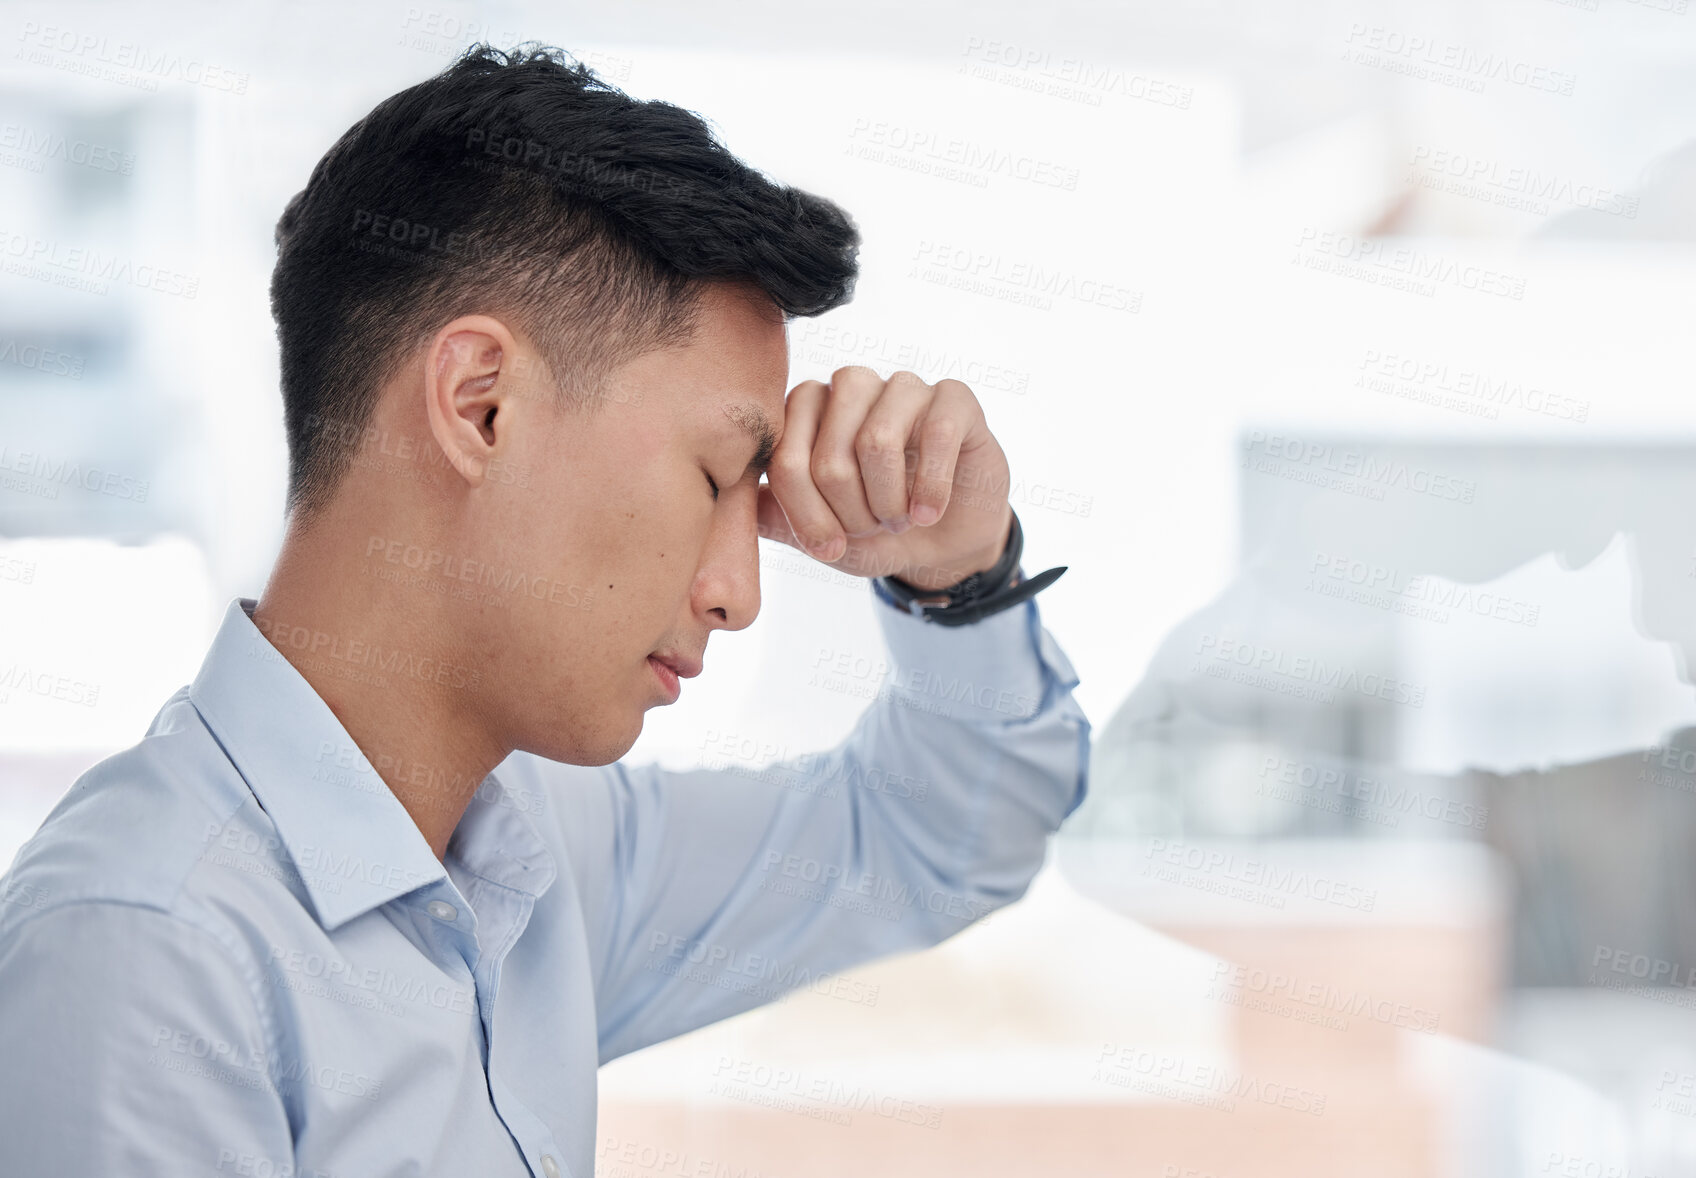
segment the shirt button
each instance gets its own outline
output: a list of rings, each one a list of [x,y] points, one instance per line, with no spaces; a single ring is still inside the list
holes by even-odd
[[[454,922],[457,917],[457,910],[453,905],[441,900],[436,900],[429,903],[428,910],[433,917],[445,922]]]
[[[543,1172],[546,1178],[558,1178],[560,1171],[557,1163],[552,1154],[543,1154],[540,1160]]]

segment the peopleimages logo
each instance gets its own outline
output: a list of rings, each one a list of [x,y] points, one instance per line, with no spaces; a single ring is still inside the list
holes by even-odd
[[[93,707],[98,703],[100,685],[87,683],[64,675],[38,669],[17,662],[0,666],[0,703],[8,702],[12,691],[16,690],[77,705]]]
[[[330,659],[349,667],[366,669],[386,675],[395,674],[443,686],[476,689],[481,685],[481,669],[451,663],[435,657],[397,648],[386,648],[364,640],[311,629],[271,619],[255,619],[255,623],[272,644],[258,652],[260,657],[271,658],[279,648],[287,647],[308,656]]]
[[[150,488],[149,480],[31,451],[16,451],[0,444],[0,476],[14,473],[36,481],[38,485],[32,489],[26,485],[11,487],[9,479],[0,478],[0,485],[33,494],[51,491],[50,498],[57,498],[57,486],[76,486],[88,491],[139,503],[146,502]]]
[[[1650,985],[1692,989],[1696,989],[1696,971],[1686,965],[1613,947],[1598,945],[1593,956],[1592,971],[1606,970],[1615,974],[1632,978]]]
[[[976,188],[987,184],[989,174],[1071,191],[1076,189],[1080,170],[1051,161],[1011,152],[1002,147],[944,135],[931,130],[859,117],[855,120],[848,137],[861,158],[882,162],[903,161],[907,166],[954,178],[967,178]]]
[[[1376,284],[1384,279],[1396,279],[1384,285],[1409,289],[1430,297],[1438,284],[1519,301],[1524,299],[1526,279],[1522,276],[1507,274],[1386,239],[1329,231],[1309,226],[1301,231],[1292,260],[1312,269],[1365,279]]]
[[[269,1087],[292,1088],[307,1085],[364,1099],[376,1099],[382,1091],[382,1080],[327,1064],[268,1055],[264,1047],[205,1037],[188,1030],[159,1025],[152,1036],[150,1062],[161,1069],[198,1075],[237,1086],[259,1090]]]
[[[1375,908],[1378,892],[1335,880],[1326,875],[1278,865],[1240,855],[1235,851],[1154,837],[1145,856],[1153,864],[1198,873],[1273,893],[1281,893],[1334,904],[1345,908],[1368,912]]]
[[[765,1000],[780,999],[801,988],[859,1005],[876,1006],[880,988],[832,971],[815,971],[807,966],[713,942],[698,940],[656,929],[650,936],[648,948],[650,960],[659,954],[665,960],[649,965],[671,976],[684,976],[707,985],[733,980],[724,975],[735,975],[766,984],[748,989],[765,996]],[[683,966],[701,966],[701,970],[684,970]]]
[[[365,555],[447,582],[470,584],[506,596],[526,597],[585,608],[593,602],[593,591],[555,578],[488,563],[395,539],[372,535],[367,542]]]
[[[160,80],[177,81],[237,95],[246,94],[251,75],[169,50],[71,28],[63,28],[26,20],[16,38],[23,46],[14,56],[64,71],[132,85],[151,93],[157,91]]]
[[[1540,615],[1540,605],[1481,587],[1458,584],[1430,574],[1407,575],[1403,571],[1377,563],[1316,551],[1307,570],[1311,579],[1307,586],[1322,595],[1369,604],[1394,604],[1395,612],[1447,622],[1449,611],[1536,628]],[[1431,610],[1420,610],[1417,606],[1431,606]]]
[[[1099,106],[1103,95],[1118,95],[1176,109],[1189,109],[1194,96],[1193,87],[1076,57],[1058,56],[1045,48],[968,35],[961,72],[981,78]]]
[[[93,246],[73,245],[0,229],[0,253],[3,257],[5,272],[103,295],[109,292],[108,282],[132,285],[138,288],[191,299],[196,298],[200,277],[155,264],[140,263],[118,254],[108,254]]]
[[[92,143],[83,139],[71,139],[56,131],[43,131],[15,123],[0,124],[0,149],[7,153],[20,152],[23,159],[37,165],[42,161],[54,160],[95,169],[129,175],[133,172],[135,158],[132,153],[124,153],[106,144]],[[30,170],[40,170],[38,166]]]
[[[1504,165],[1499,161],[1458,151],[1420,145],[1410,154],[1409,167],[1423,175],[1426,187],[1441,187],[1452,194],[1478,197],[1493,203],[1546,215],[1551,204],[1591,210],[1635,220],[1640,199],[1592,183],[1576,182],[1564,176],[1542,172],[1526,166]]]
[[[1271,1000],[1282,1000],[1328,1014],[1362,1017],[1387,1025],[1433,1034],[1437,1031],[1440,1016],[1435,1012],[1363,991],[1237,963],[1222,961],[1216,965],[1214,983],[1241,1004],[1245,995],[1259,995]],[[1285,1013],[1274,1006],[1269,1013]],[[1210,992],[1209,996],[1223,996]]]
[[[27,343],[20,345],[16,339],[8,339],[0,343],[0,363],[40,372],[44,375],[63,376],[75,380],[81,380],[85,363],[82,356]]]
[[[1251,677],[1273,675],[1308,684],[1325,691],[1345,690],[1414,707],[1422,707],[1426,692],[1426,687],[1375,672],[1361,672],[1357,669],[1309,655],[1290,655],[1282,649],[1205,631],[1198,639],[1196,668],[1207,674],[1235,670],[1246,673],[1244,677],[1218,675],[1257,686],[1261,681]],[[1323,702],[1332,702],[1327,696],[1316,696]],[[1211,668],[1203,659],[1215,660]]]
[[[1481,94],[1489,81],[1499,81],[1554,95],[1571,97],[1577,78],[1569,72],[1554,69],[1505,53],[1485,50],[1435,37],[1357,22],[1350,24],[1342,56],[1344,60]]]
[[[844,1125],[852,1124],[852,1112],[866,1112],[898,1122],[934,1129],[940,1126],[942,1108],[895,1096],[860,1084],[849,1084],[830,1076],[810,1077],[805,1073],[748,1059],[720,1055],[713,1071],[713,1093],[811,1116],[821,1116]],[[776,1099],[759,1096],[760,1091],[778,1095]]]
[[[1367,349],[1359,365],[1362,371],[1355,381],[1356,387],[1449,407],[1476,406],[1480,415],[1497,418],[1501,409],[1514,409],[1578,423],[1587,422],[1590,402],[1529,385],[1522,381],[1436,361]]]
[[[885,910],[873,913],[887,919],[900,919],[903,912],[915,908],[970,923],[987,915],[996,907],[991,901],[819,860],[773,849],[764,854],[760,870],[766,874],[762,889],[841,907],[844,900],[864,899]],[[856,910],[871,911],[865,904],[855,904]]]
[[[1250,431],[1242,463],[1243,467],[1266,473],[1282,473],[1285,463],[1299,471],[1341,476],[1374,493],[1369,497],[1384,498],[1383,489],[1387,487],[1470,505],[1476,496],[1476,481],[1413,465],[1397,458],[1386,458],[1324,442],[1256,430]]]
[[[1431,820],[1483,830],[1489,813],[1487,806],[1408,786],[1392,779],[1365,775],[1357,771],[1311,764],[1275,755],[1264,757],[1255,794],[1364,818],[1390,826],[1398,826],[1402,815],[1417,814]],[[1334,805],[1320,800],[1326,794],[1332,795]]]
[[[1134,1088],[1226,1111],[1234,1111],[1237,1099],[1317,1116],[1324,1114],[1328,1101],[1328,1094],[1270,1080],[1212,1064],[1199,1064],[1190,1059],[1133,1045],[1102,1041],[1093,1078],[1122,1087]]]

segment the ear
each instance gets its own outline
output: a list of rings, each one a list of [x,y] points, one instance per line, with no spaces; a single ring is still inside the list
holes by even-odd
[[[451,465],[472,487],[480,485],[506,434],[510,419],[511,378],[517,355],[517,345],[510,331],[501,322],[488,316],[472,315],[455,319],[435,334],[427,350],[424,386],[426,411],[430,430]]]

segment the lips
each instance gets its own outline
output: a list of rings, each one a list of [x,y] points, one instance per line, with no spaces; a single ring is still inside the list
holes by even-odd
[[[677,673],[669,664],[662,662],[654,656],[650,655],[647,660],[655,675],[671,700],[675,701],[680,693],[680,685]]]
[[[657,678],[674,702],[680,694],[680,679],[694,677],[700,674],[702,667],[700,658],[688,658],[678,653],[668,651],[650,654],[647,659]]]
[[[649,656],[649,658],[667,667],[679,678],[692,678],[698,676],[703,668],[700,659],[687,659],[681,656],[667,653],[657,653]]]

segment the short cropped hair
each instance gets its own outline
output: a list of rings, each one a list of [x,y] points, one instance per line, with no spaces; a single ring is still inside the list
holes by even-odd
[[[858,230],[849,215],[827,199],[774,182],[730,154],[699,115],[664,101],[634,99],[558,49],[525,42],[510,52],[474,44],[439,74],[381,101],[325,154],[277,222],[270,299],[278,336],[289,462],[288,512],[310,515],[329,503],[371,418],[379,391],[442,325],[465,313],[507,317],[536,344],[562,408],[593,406],[609,372],[648,351],[686,344],[696,329],[706,282],[745,282],[770,297],[773,319],[817,315],[850,301],[857,273]]]

